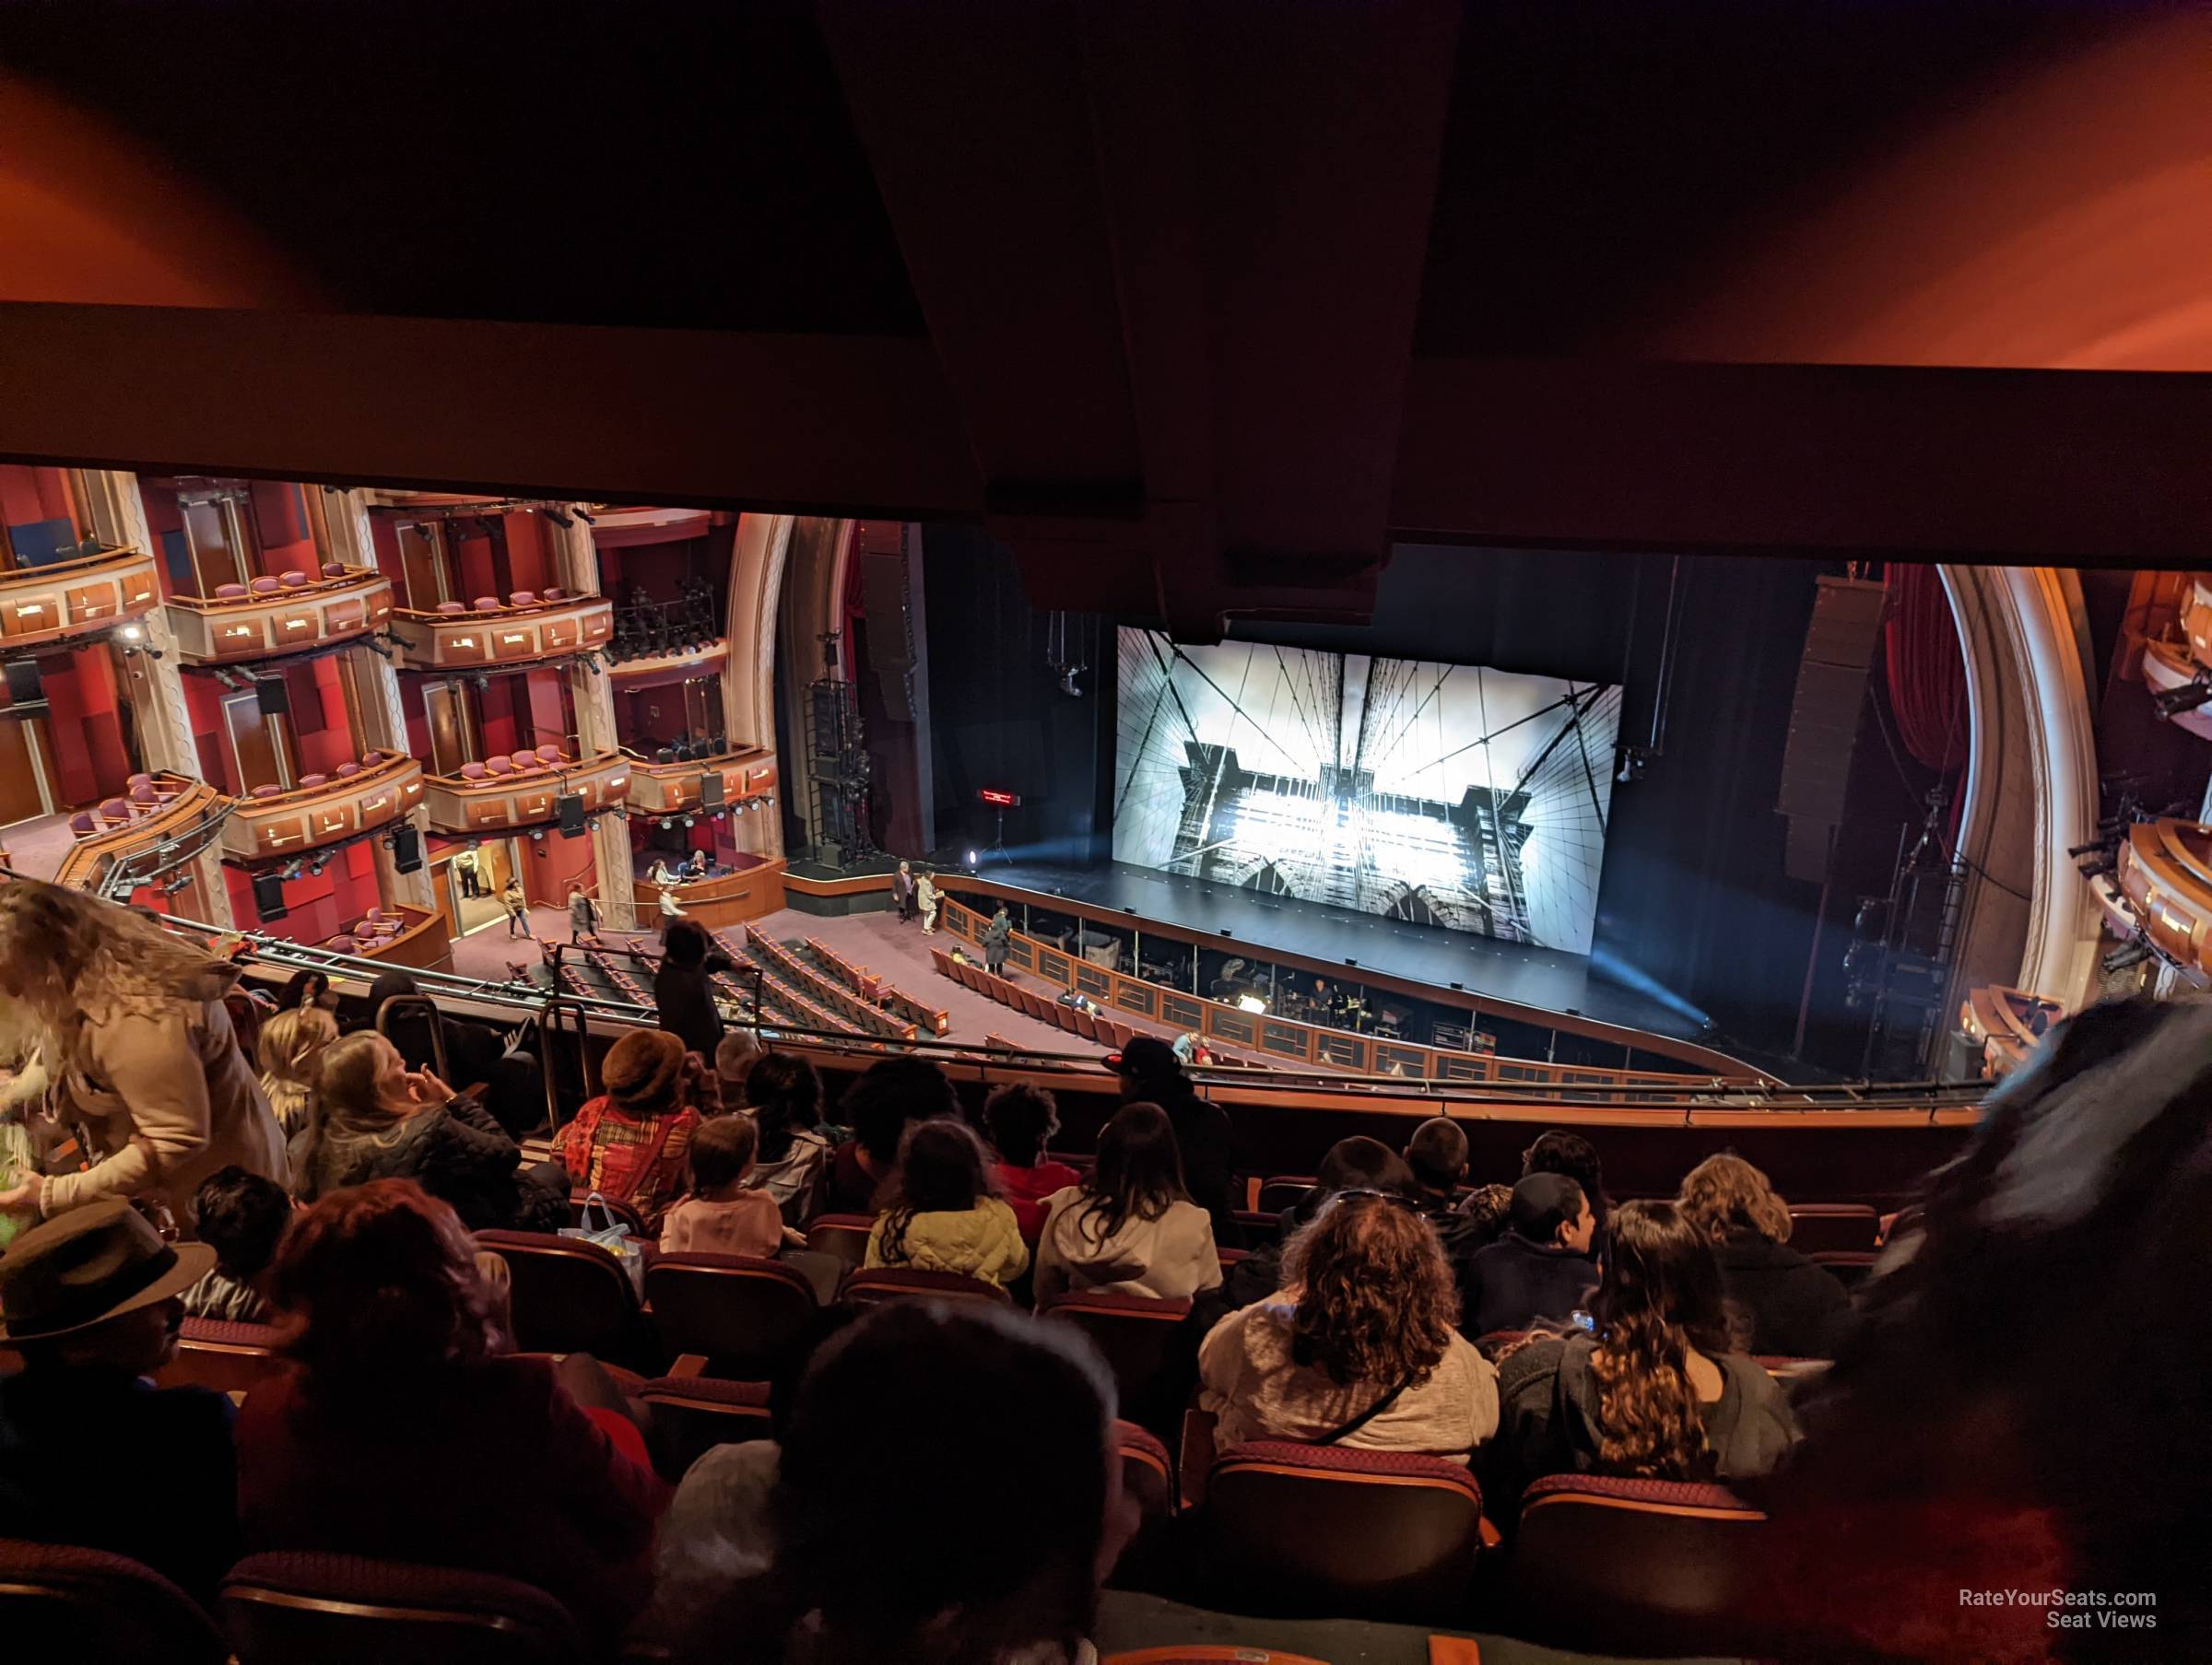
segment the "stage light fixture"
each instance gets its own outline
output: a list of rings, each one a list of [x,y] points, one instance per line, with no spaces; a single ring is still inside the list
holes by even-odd
[[[2171,688],[2153,690],[2150,697],[2156,714],[2162,719],[2169,720],[2196,709],[2212,700],[2212,678],[2201,674],[2187,682]]]
[[[1077,685],[1077,678],[1082,667],[1070,667],[1063,673],[1059,684],[1060,692],[1071,698],[1080,698],[1082,691]]]
[[[138,642],[144,639],[144,629],[135,623],[123,626],[119,633],[122,639],[128,642]]]
[[[534,829],[530,835],[533,842],[542,843],[545,837],[544,829]]]
[[[687,814],[683,818],[683,826],[688,828],[694,827],[696,823],[695,816]]]
[[[977,850],[971,849],[965,852],[966,865],[972,866],[977,864],[979,859]]]

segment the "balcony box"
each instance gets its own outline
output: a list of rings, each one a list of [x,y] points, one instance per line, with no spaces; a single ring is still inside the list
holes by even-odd
[[[153,557],[125,546],[42,566],[0,571],[0,645],[11,651],[105,633],[122,621],[149,613],[160,604],[159,580]]]
[[[566,791],[581,796],[585,814],[622,804],[631,784],[632,762],[617,753],[581,761],[541,766],[527,771],[463,775],[432,775],[425,777],[427,812],[431,826],[441,832],[466,837],[541,827],[558,818],[557,799]]]
[[[397,650],[394,662],[400,668],[422,672],[466,672],[575,656],[605,644],[612,636],[612,605],[605,596],[588,596],[517,604],[511,600],[493,609],[434,612],[400,608],[392,614],[391,633]]]
[[[710,757],[664,764],[645,761],[630,751],[633,771],[629,801],[633,809],[657,814],[692,812],[700,807],[702,778],[718,773],[723,780],[724,803],[732,807],[749,798],[759,797],[776,791],[777,767],[773,754],[757,749],[744,749]]]
[[[371,633],[383,627],[393,612],[393,591],[389,580],[373,568],[342,568],[325,576],[288,586],[276,580],[262,578],[243,594],[171,597],[167,613],[183,663],[215,665],[253,661],[325,646]]]
[[[424,799],[425,786],[421,766],[411,756],[386,753],[354,774],[337,774],[276,793],[238,798],[222,832],[222,851],[227,858],[244,861],[289,856],[367,832],[402,818]]]

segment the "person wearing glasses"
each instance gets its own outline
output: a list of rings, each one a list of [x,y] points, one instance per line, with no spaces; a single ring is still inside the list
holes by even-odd
[[[1200,1345],[1201,1406],[1215,1414],[1217,1451],[1262,1438],[1426,1454],[1464,1462],[1497,1431],[1499,1413],[1497,1373],[1458,1332],[1457,1288],[1433,1229],[1411,1201],[1394,1192],[1340,1190],[1292,1239],[1285,1253],[1282,1287],[1275,1296],[1221,1319]]]

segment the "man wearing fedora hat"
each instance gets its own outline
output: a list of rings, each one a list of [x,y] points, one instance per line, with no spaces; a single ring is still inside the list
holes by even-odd
[[[99,1549],[143,1562],[205,1602],[239,1553],[231,1404],[225,1395],[196,1387],[158,1389],[147,1378],[175,1355],[183,1292],[214,1265],[215,1250],[202,1244],[166,1244],[141,1213],[122,1200],[105,1200],[71,1212],[21,1235],[0,1258],[0,1346],[20,1353],[24,1369],[0,1380],[0,1528],[12,1535]]]

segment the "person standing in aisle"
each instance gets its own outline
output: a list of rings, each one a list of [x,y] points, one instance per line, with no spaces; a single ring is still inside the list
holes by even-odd
[[[528,920],[528,904],[519,874],[510,877],[500,895],[500,899],[507,912],[510,939],[519,936],[535,940]]]
[[[572,883],[568,898],[568,909],[571,922],[572,944],[587,939],[596,940],[598,929],[595,904],[580,883]]]
[[[912,922],[916,915],[916,883],[908,862],[902,860],[899,863],[893,878],[892,891],[900,922]]]
[[[934,934],[940,903],[939,894],[931,874],[924,871],[918,879],[916,894],[924,935]]]
[[[475,899],[483,895],[478,876],[477,859],[474,847],[465,847],[453,856],[451,865],[458,880],[463,899]]]
[[[1007,909],[1002,902],[984,929],[982,939],[988,972],[994,977],[1003,977],[1010,943],[1011,922]]]

